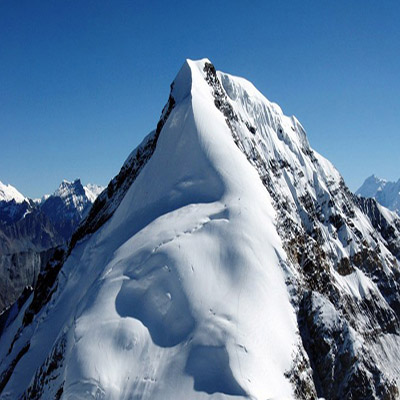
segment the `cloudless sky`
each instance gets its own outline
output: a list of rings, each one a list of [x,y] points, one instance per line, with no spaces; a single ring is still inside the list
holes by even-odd
[[[247,78],[270,100],[278,103],[287,115],[296,115],[306,129],[311,146],[334,163],[353,191],[372,173],[390,180],[400,179],[400,2],[382,0],[248,1],[176,1],[0,0],[0,180],[16,187],[26,196],[37,197],[54,191],[62,180],[80,177],[84,183],[91,182],[105,185],[117,173],[128,154],[156,124],[169,93],[169,86],[185,59],[209,58],[217,69]]]

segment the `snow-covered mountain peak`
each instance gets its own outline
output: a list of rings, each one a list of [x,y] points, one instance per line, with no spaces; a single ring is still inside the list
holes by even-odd
[[[367,198],[375,198],[380,204],[389,209],[396,212],[400,215],[400,179],[396,182],[392,182],[372,175],[366,179],[360,188],[356,192],[357,195]]]
[[[82,197],[86,197],[89,202],[93,203],[98,196],[104,189],[104,187],[99,185],[89,183],[83,187],[81,180],[78,178],[73,181],[69,181],[65,179],[61,182],[59,186],[52,196],[62,198],[62,199]],[[40,202],[43,202],[49,198],[49,195],[44,195]]]
[[[174,104],[179,103],[185,99],[192,94],[192,90],[196,90],[196,88],[200,88],[204,83],[204,66],[207,64],[211,64],[207,58],[196,60],[186,59],[172,83],[171,86],[171,98],[173,98]]]
[[[218,71],[217,74],[221,84],[236,112],[240,117],[241,122],[247,126],[249,131],[257,136],[256,132],[251,132],[258,126],[261,128],[259,134],[263,136],[277,136],[270,139],[283,141],[290,147],[293,152],[295,147],[297,153],[302,149],[309,149],[309,145],[304,128],[294,116],[289,117],[285,115],[279,105],[270,101],[250,82],[246,79]]]
[[[0,181],[0,201],[4,201],[9,202],[13,200],[17,203],[22,203],[27,200],[16,188],[9,184],[8,185],[4,184]]]
[[[384,179],[378,177],[374,174],[373,174],[367,178],[364,182],[362,186],[356,191],[356,193],[365,197],[374,197],[377,192],[383,190],[383,189],[387,183],[388,182]]]
[[[84,186],[84,190],[87,197],[91,203],[95,203],[94,202],[96,199],[105,188],[102,186],[94,184],[88,183],[88,184]]]
[[[42,204],[52,195],[49,194],[44,194],[42,197],[33,199],[33,202],[36,204],[40,206]]]
[[[3,224],[9,225],[14,223],[22,219],[31,212],[33,208],[30,200],[21,194],[16,188],[9,184],[7,185],[0,182],[0,225]]]
[[[83,186],[79,178],[71,182],[65,179],[62,181],[58,188],[54,193],[53,195],[58,197],[65,198],[72,195],[80,196],[84,196],[85,195],[85,191]]]
[[[171,399],[216,399],[323,398],[395,399],[400,378],[400,357],[396,351],[400,344],[400,278],[397,267],[400,256],[400,221],[391,213],[388,217],[373,201],[365,202],[352,194],[332,164],[310,148],[304,130],[296,118],[284,116],[280,107],[270,102],[246,80],[216,71],[208,59],[185,62],[171,86],[171,93],[155,130],[131,153],[118,174],[102,192],[72,238],[68,254],[57,260],[43,275],[42,281],[17,318],[10,324],[1,338],[0,355],[3,393],[10,398],[88,398],[160,400]]]
[[[69,240],[72,234],[80,222],[87,214],[98,195],[104,189],[100,186],[89,184],[84,187],[79,178],[73,181],[69,181],[64,179],[61,183],[56,191],[50,196],[44,199],[40,204],[41,209],[47,216],[66,240]]]
[[[197,98],[201,101],[213,102],[224,113],[226,118],[232,118],[242,125],[244,124],[252,134],[241,138],[242,143],[251,140],[256,133],[256,126],[261,126],[259,134],[270,137],[273,141],[283,141],[298,155],[302,150],[311,151],[304,128],[294,116],[289,117],[284,115],[279,105],[270,101],[250,82],[243,78],[234,76],[220,71],[216,71],[209,59],[205,58],[197,61],[187,59],[177,75],[172,85],[171,96],[175,104],[185,100],[189,95]],[[271,134],[276,137],[271,138]],[[228,116],[231,111],[232,115]]]

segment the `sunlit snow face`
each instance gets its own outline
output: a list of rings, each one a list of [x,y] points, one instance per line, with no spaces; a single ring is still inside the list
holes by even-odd
[[[188,301],[176,271],[172,266],[172,261],[166,254],[155,254],[145,261],[139,266],[125,273],[130,279],[123,282],[121,289],[116,299],[116,309],[121,317],[131,317],[140,320],[148,329],[152,339],[155,344],[162,347],[172,347],[187,339],[195,327],[195,320],[191,312]]]
[[[129,190],[102,233],[98,243],[106,243],[112,249],[105,253],[111,260],[108,265],[104,286],[112,287],[113,296],[101,296],[107,305],[112,304],[112,323],[124,327],[126,335],[120,337],[117,348],[128,378],[137,380],[147,391],[146,397],[131,380],[132,389],[139,398],[168,399],[164,392],[158,398],[154,391],[168,390],[167,385],[179,386],[186,395],[174,398],[203,398],[205,393],[244,396],[251,393],[251,386],[261,388],[263,395],[284,386],[287,393],[291,393],[291,387],[282,373],[290,367],[292,360],[292,344],[297,344],[295,333],[295,318],[288,300],[286,287],[277,258],[276,248],[280,246],[274,223],[275,214],[258,175],[234,143],[224,116],[216,106],[210,88],[200,67],[197,85],[191,89],[188,84],[179,94],[173,93],[176,105],[163,128],[153,156]],[[243,125],[242,142],[247,146],[255,137],[250,128],[257,125],[257,132],[266,134],[260,127],[266,118],[278,117],[275,113],[261,114],[263,103],[261,98],[259,108],[242,120],[251,122],[251,126]],[[240,111],[247,112],[248,95],[243,97],[246,104],[238,104]],[[106,358],[105,376],[112,373]],[[264,390],[267,375],[269,388]],[[282,140],[277,139],[278,145],[282,147]]]
[[[218,336],[217,345],[210,345],[209,339],[203,343],[197,340],[192,342],[197,327],[201,331],[208,331],[203,325],[207,322],[197,320],[192,310],[192,306],[183,286],[182,280],[176,267],[177,260],[169,253],[161,251],[150,255],[146,252],[137,254],[132,261],[133,267],[124,272],[129,279],[124,280],[116,299],[116,310],[121,317],[134,318],[141,321],[148,331],[154,344],[163,348],[170,348],[182,344],[186,347],[189,343],[184,373],[194,378],[194,390],[210,394],[219,392],[225,394],[242,396],[247,395],[234,378],[229,361],[229,354],[221,335],[217,334],[211,341],[215,341]],[[207,333],[211,335],[216,332],[212,330]]]

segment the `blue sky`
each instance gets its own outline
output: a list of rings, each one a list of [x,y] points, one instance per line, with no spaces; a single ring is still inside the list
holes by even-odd
[[[400,178],[399,154],[400,144],[400,1],[295,1],[145,1],[65,0],[33,2],[29,1],[0,0],[0,181],[16,186],[26,196],[35,197],[54,191],[62,179],[81,178],[83,182],[106,184],[119,170],[127,155],[156,124],[169,92],[169,86],[185,58],[209,58],[218,69],[247,78],[272,101],[278,102],[287,115],[295,114],[306,128],[311,146],[332,161],[342,174],[351,189],[355,190],[372,173],[391,180]]]

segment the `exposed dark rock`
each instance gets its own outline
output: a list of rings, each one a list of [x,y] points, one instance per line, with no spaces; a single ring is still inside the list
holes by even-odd
[[[293,168],[286,160],[272,157],[267,160],[260,155],[255,145],[245,149],[238,138],[239,119],[234,112],[212,65],[207,63],[204,68],[207,82],[212,88],[216,106],[223,114],[235,142],[258,172],[261,180],[272,198],[277,214],[277,228],[291,263],[299,272],[302,281],[295,283],[289,282],[296,292],[291,300],[298,311],[298,321],[303,344],[312,366],[314,382],[318,395],[330,399],[395,399],[398,394],[396,386],[377,367],[369,354],[355,347],[355,335],[359,335],[372,344],[383,334],[400,333],[399,315],[400,307],[400,275],[395,258],[399,258],[400,228],[388,222],[371,200],[359,199],[350,192],[342,178],[338,183],[325,181],[328,191],[321,191],[315,199],[308,193],[298,197],[298,204],[281,194],[280,178],[285,170],[291,173],[297,181],[305,176]],[[342,277],[355,273],[355,268],[359,269],[376,283],[386,302],[372,296],[367,296],[361,301],[357,302],[352,298],[342,295],[336,284],[332,271],[336,270]],[[392,262],[393,268],[391,277],[383,266],[384,261],[378,247],[372,248],[365,240],[363,235],[353,222],[358,206],[370,218],[373,225],[387,242],[388,246],[394,257]],[[304,362],[297,362],[287,376],[293,384],[297,399],[315,399],[312,384],[299,380],[300,370],[308,365],[305,357]],[[348,258],[324,250],[326,239],[323,228],[329,231],[333,237],[340,238],[344,248],[354,241],[362,250]],[[331,327],[325,324],[320,317],[320,308],[312,302],[318,296],[335,311],[337,318],[336,324]],[[319,163],[312,150],[305,144],[301,150],[317,167]],[[294,211],[301,217],[301,225],[295,221]],[[277,126],[277,133],[283,137],[283,127]]]
[[[0,315],[0,337],[5,329],[12,323],[25,303],[33,292],[33,286],[26,286],[17,300],[14,304],[5,310]]]
[[[0,225],[0,313],[13,304],[21,294],[25,286],[35,286],[39,274],[52,256],[56,248],[64,243],[64,239],[59,234],[44,213],[37,209],[34,209],[23,218],[9,225]]]
[[[119,173],[109,184],[106,191],[99,195],[92,207],[88,215],[82,222],[72,236],[69,246],[69,252],[74,248],[77,242],[86,236],[94,232],[106,222],[111,217],[129,188],[154,153],[159,136],[163,127],[175,105],[175,99],[170,95],[167,103],[163,110],[155,132],[148,136],[146,141],[129,157],[122,167]],[[173,87],[171,84],[171,91]]]
[[[7,369],[1,374],[0,379],[0,395],[11,377],[12,374],[16,366],[21,358],[26,354],[29,349],[30,345],[28,342],[18,353],[16,356],[9,365]]]
[[[65,253],[62,248],[58,248],[53,257],[47,264],[45,269],[39,274],[38,281],[35,287],[33,299],[27,310],[25,312],[23,322],[23,326],[27,326],[31,323],[34,316],[50,298],[52,294],[56,289],[55,284],[58,273],[62,266],[65,258]]]
[[[40,400],[42,397],[46,389],[50,391],[49,384],[58,378],[59,374],[58,370],[62,367],[64,361],[64,357],[66,346],[66,340],[65,336],[62,336],[53,347],[52,351],[43,364],[36,373],[32,383],[21,397],[20,400]],[[60,399],[63,392],[63,383],[54,394],[54,399]]]
[[[340,274],[344,276],[348,275],[354,272],[355,270],[350,261],[349,258],[345,257],[338,262],[337,266],[337,270],[339,273]]]

